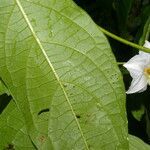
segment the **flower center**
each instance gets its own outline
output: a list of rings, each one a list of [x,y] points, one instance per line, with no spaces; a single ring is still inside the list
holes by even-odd
[[[150,68],[146,68],[145,67],[144,72],[146,75],[147,76],[150,78]]]

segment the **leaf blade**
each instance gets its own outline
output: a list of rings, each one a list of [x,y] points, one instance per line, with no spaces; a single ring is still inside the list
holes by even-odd
[[[74,123],[77,117],[72,117],[71,112],[62,115],[61,122],[60,120],[56,121],[56,114],[60,111],[55,109],[59,101],[66,99],[64,93],[64,89],[68,96],[71,104],[75,110],[75,114],[79,117],[81,112],[83,115],[79,122],[88,142],[92,148],[98,148],[101,143],[94,144],[96,140],[102,139],[104,144],[100,147],[108,148],[123,147],[128,144],[126,140],[127,133],[126,118],[124,112],[124,90],[121,77],[107,41],[101,32],[97,28],[86,14],[78,8],[70,1],[66,3],[58,1],[45,1],[35,4],[36,1],[20,1],[35,31],[37,38],[33,38],[33,34],[31,34],[31,30],[24,21],[21,16],[22,16],[16,7],[13,16],[21,18],[23,26],[20,30],[27,29],[21,35],[28,35],[30,38],[19,43],[22,38],[17,35],[15,41],[18,43],[17,52],[24,46],[28,51],[24,49],[25,54],[21,56],[24,61],[25,71],[20,72],[15,79],[12,72],[16,69],[14,68],[9,68],[14,84],[17,84],[18,79],[23,84],[22,91],[19,88],[20,82],[17,86],[18,91],[24,92],[22,95],[16,92],[15,86],[11,89],[14,96],[22,98],[23,104],[17,100],[21,108],[22,104],[24,108],[22,112],[29,111],[29,115],[25,114],[28,121],[33,125],[28,126],[28,130],[35,143],[41,148],[43,143],[43,136],[39,135],[40,132],[49,136],[56,150],[57,149],[62,149],[61,144],[69,149],[76,143],[76,149],[85,147],[85,144],[79,140],[82,136],[78,132],[78,127]],[[55,78],[54,73],[45,60],[45,57],[42,53],[40,45],[44,47],[46,54],[53,64],[62,83],[73,82],[66,88],[62,87]],[[39,121],[43,121],[44,117],[40,119],[41,114],[37,117],[37,113],[46,107],[48,107],[50,115],[44,125]],[[56,129],[64,131],[63,137],[66,141],[55,141],[59,134]],[[59,109],[63,112],[70,110],[65,100],[63,107]],[[47,41],[65,44],[69,47],[59,46],[55,44],[46,44]],[[16,27],[12,25],[8,26],[12,29],[15,29],[19,26],[19,22]],[[46,32],[52,31],[52,36],[48,37]],[[66,125],[70,123],[70,129],[64,130]],[[36,39],[39,39],[42,44],[38,45]],[[51,11],[50,19],[46,18],[50,11]],[[65,27],[65,31],[61,30],[59,34],[56,32]],[[110,135],[114,137],[113,141],[109,139]],[[39,24],[38,20],[42,20],[44,23]],[[49,19],[52,26],[47,25]],[[2,75],[6,82],[4,74],[0,71]],[[71,93],[75,93],[75,96],[71,97]],[[74,90],[73,84],[78,87]],[[120,121],[118,125],[115,123],[118,122],[118,117]],[[62,8],[64,8],[68,7],[64,12]],[[76,136],[74,140],[73,136],[73,132]],[[55,7],[54,12],[50,9]],[[14,53],[20,61],[22,60]],[[93,131],[90,133],[85,134],[88,131]],[[44,9],[49,5],[49,9]],[[56,131],[51,134],[51,130]],[[102,135],[106,135],[103,140]],[[70,141],[73,139],[71,144],[67,141]],[[70,8],[76,11],[74,13]],[[68,115],[71,117],[67,120]],[[60,18],[60,22],[56,23]],[[105,86],[105,90],[101,88]],[[78,94],[81,98],[77,98]],[[75,100],[78,104],[74,104]],[[17,65],[17,60],[14,64]],[[71,124],[71,119],[74,122]],[[42,103],[43,100],[46,104]],[[91,129],[95,126],[94,130]],[[40,5],[46,5],[44,7]],[[19,65],[18,68],[22,68]],[[57,136],[55,139],[55,133]]]
[[[46,53],[40,41],[36,35],[33,29],[31,24],[30,23],[29,19],[27,18],[26,13],[25,13],[21,4],[19,1],[20,0],[16,0],[16,2],[19,8],[22,13],[22,14],[26,21],[35,39],[43,53],[43,54],[45,57],[47,61],[55,76],[60,85],[60,86],[62,89],[66,99],[69,105],[73,115],[75,119],[80,132],[82,136],[83,140],[85,144],[85,146],[87,150],[89,149],[87,143],[83,134],[79,123],[76,117],[75,118],[75,114],[69,99],[68,98],[67,93],[66,93],[62,84],[59,78],[59,77],[56,72]]]

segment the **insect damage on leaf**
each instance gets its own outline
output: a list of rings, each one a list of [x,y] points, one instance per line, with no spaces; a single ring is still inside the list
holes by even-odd
[[[81,117],[80,115],[76,115],[76,116],[79,120]]]
[[[8,144],[6,148],[3,149],[5,150],[15,150],[14,145],[12,144]]]
[[[42,110],[38,112],[38,116],[39,115],[43,113],[49,112],[51,110],[48,108],[44,109],[42,109]]]

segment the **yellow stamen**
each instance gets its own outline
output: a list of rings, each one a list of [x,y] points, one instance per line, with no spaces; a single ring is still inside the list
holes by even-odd
[[[144,71],[145,74],[149,77],[150,77],[150,68],[145,68]]]

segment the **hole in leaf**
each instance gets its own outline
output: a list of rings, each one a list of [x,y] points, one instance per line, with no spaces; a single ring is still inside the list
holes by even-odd
[[[14,145],[12,144],[8,144],[6,148],[3,149],[5,150],[15,150]]]
[[[79,120],[81,117],[80,115],[76,115],[76,116]]]
[[[38,112],[38,116],[39,115],[43,113],[48,112],[51,110],[48,108],[44,109],[42,109],[42,110]]]
[[[4,94],[0,95],[0,115],[7,106],[12,98],[13,97],[6,95],[8,94]]]

